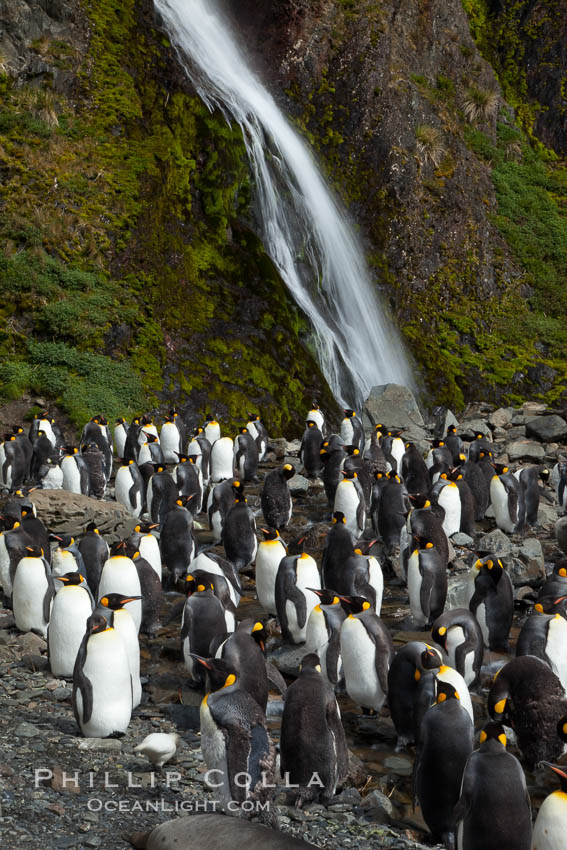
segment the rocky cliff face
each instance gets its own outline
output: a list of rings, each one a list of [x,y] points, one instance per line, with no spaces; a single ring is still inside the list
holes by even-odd
[[[174,400],[196,410],[212,400],[221,412],[238,420],[249,406],[261,406],[271,424],[288,428],[318,391],[323,405],[333,405],[305,342],[307,328],[255,235],[248,166],[240,133],[206,110],[191,89],[155,19],[151,1],[10,0],[0,7],[0,165],[3,254],[0,264],[5,299],[0,308],[6,329],[0,339],[0,351],[5,363],[5,397],[28,390],[57,399],[77,422],[101,405],[112,415]],[[566,178],[561,160],[564,113],[560,82],[564,69],[558,4],[444,0],[222,0],[276,96],[306,137],[359,225],[372,269],[418,363],[429,398],[458,407],[474,398],[517,400],[537,394],[552,402],[561,400],[567,372],[563,356],[563,330],[567,304],[564,282],[567,267]],[[518,73],[511,75],[511,31],[523,9],[513,56]]]
[[[558,335],[565,305],[556,300],[567,257],[545,234],[549,226],[565,235],[565,221],[553,198],[565,198],[564,169],[547,165],[553,154],[529,145],[521,126],[530,96],[524,85],[524,100],[512,97],[501,72],[505,63],[503,17],[510,32],[520,6],[530,7],[514,40],[530,93],[541,92],[542,104],[557,103],[559,76],[564,73],[555,8],[543,16],[546,4],[492,4],[441,0],[380,2],[340,0],[267,0],[261,4],[224,0],[256,57],[284,102],[323,159],[331,179],[360,224],[382,289],[390,296],[395,313],[437,399],[457,402],[474,397],[547,393],[551,398],[560,396],[565,375]],[[542,141],[561,152],[563,109],[558,116],[540,108],[537,121],[524,129],[541,133]],[[555,253],[555,258],[542,274],[544,256]],[[556,58],[551,70],[542,57]],[[540,196],[540,210],[529,200]],[[543,40],[535,39],[535,20]],[[513,112],[504,95],[517,107]]]

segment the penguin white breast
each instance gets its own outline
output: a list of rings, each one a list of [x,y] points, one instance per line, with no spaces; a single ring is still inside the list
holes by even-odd
[[[221,432],[219,422],[208,422],[204,429],[204,435],[211,444],[221,439]]]
[[[110,628],[98,634],[91,635],[87,643],[86,656],[83,666],[83,673],[92,685],[92,714],[88,722],[81,724],[83,734],[88,737],[106,737],[114,732],[125,732],[130,720],[132,708],[131,676],[129,662],[122,638],[114,628]],[[78,716],[82,717],[82,710]]]
[[[228,773],[226,743],[225,737],[222,730],[218,726],[212,716],[206,698],[200,704],[201,747],[204,761],[209,772],[214,770],[219,771],[210,777],[217,787],[213,788],[215,795],[219,794],[222,799],[227,800],[231,798]]]
[[[47,631],[47,623],[44,619],[43,608],[43,603],[47,587],[47,581],[44,564],[41,558],[27,557],[19,561],[14,578],[12,600],[14,617],[18,630],[26,632],[36,628],[45,638]]]
[[[164,457],[165,463],[177,463],[178,459],[176,452],[181,453],[180,440],[179,432],[175,423],[171,422],[165,422],[162,427],[160,437],[160,442]]]
[[[139,466],[143,465],[145,463],[152,462],[151,452],[149,443],[145,442],[140,446],[138,453],[137,462]]]
[[[488,627],[487,618],[486,606],[484,602],[481,602],[477,608],[475,615],[479,624],[482,633],[485,646],[487,649],[489,646],[489,631]]]
[[[231,438],[226,437],[217,440],[214,444],[211,451],[211,475],[213,482],[219,482],[224,479],[233,478],[233,442]]]
[[[307,623],[305,649],[306,653],[310,652],[314,652],[318,653],[321,660],[321,652],[323,648],[327,646],[329,637],[325,616],[319,604],[312,609]]]
[[[140,580],[134,563],[130,558],[123,556],[113,556],[106,561],[101,574],[98,591],[99,601],[103,596],[114,592],[129,596],[141,595]],[[135,623],[137,631],[139,631],[142,617],[142,604],[140,599],[126,604],[125,608],[130,612]]]
[[[305,421],[314,421],[321,432],[323,432],[324,424],[324,417],[322,413],[318,410],[313,410],[309,411]]]
[[[340,428],[340,435],[346,445],[352,445],[353,443],[354,429],[350,418],[345,418],[342,422]]]
[[[403,456],[405,452],[405,447],[404,442],[401,438],[397,437],[392,441],[391,452],[392,455],[396,461],[397,465],[397,472],[400,473],[401,471],[401,461]]]
[[[0,584],[4,592],[8,596],[10,596],[12,592],[12,583],[10,573],[10,557],[5,542],[4,532],[0,532]]]
[[[276,613],[275,592],[275,583],[279,564],[286,554],[285,548],[279,540],[263,541],[259,544],[256,557],[256,590],[260,604],[265,611],[270,614]]]
[[[132,506],[130,492],[134,482],[132,476],[129,466],[120,466],[116,474],[115,483],[115,497],[116,501],[125,506],[134,518],[140,517],[141,509],[141,493],[137,493],[135,500],[136,504]]]
[[[77,563],[73,553],[65,549],[56,549],[52,551],[51,562],[52,577],[62,576],[69,572],[77,572],[78,570]],[[62,586],[60,582],[56,584]]]
[[[117,455],[119,458],[123,458],[126,439],[126,432],[123,425],[118,425],[114,430],[114,442]]]
[[[565,850],[567,838],[567,794],[561,791],[555,791],[546,798],[541,806],[533,829],[531,850]]]
[[[495,515],[497,526],[504,532],[512,533],[514,529],[516,521],[515,517],[510,517],[508,494],[504,485],[498,476],[492,476],[490,487],[490,496]]]
[[[61,591],[57,593],[52,606],[48,632],[49,660],[51,671],[55,676],[71,678],[73,674],[74,665],[81,642],[86,630],[86,621],[92,612],[92,603],[89,595],[85,588],[78,585],[62,586]]]
[[[367,558],[369,570],[369,582],[376,592],[376,600],[375,613],[380,616],[384,584],[383,573],[380,565],[378,561],[375,557],[371,556]]]
[[[439,495],[438,502],[445,510],[445,517],[443,521],[443,529],[448,538],[459,531],[461,518],[461,506],[460,493],[458,487],[452,482],[449,483],[443,487]]]
[[[132,684],[132,697],[133,707],[137,707],[141,700],[141,693],[142,691],[139,672],[140,670],[140,652],[138,635],[134,621],[130,613],[125,607],[115,612],[114,617],[114,626],[116,631],[122,640],[127,654]]]
[[[459,695],[462,707],[467,711],[474,725],[474,717],[470,695],[468,688],[463,677],[452,667],[443,664],[436,672],[436,677],[441,681],[452,685]]]
[[[549,621],[546,648],[546,654],[551,662],[552,669],[559,678],[564,689],[567,694],[567,621],[562,616],[558,616]]]
[[[421,592],[422,576],[419,564],[419,550],[414,550],[408,560],[408,569],[407,580],[411,614],[417,625],[423,625],[428,621],[422,610],[421,603]]]
[[[142,536],[139,546],[140,555],[149,562],[152,568],[160,580],[162,579],[162,566],[161,555],[157,539],[153,534],[149,533]]]
[[[63,473],[61,469],[58,465],[51,465],[45,477],[43,478],[41,483],[42,489],[49,489],[54,490],[63,489]]]
[[[368,634],[362,622],[355,617],[349,616],[344,621],[341,627],[340,638],[340,646],[347,693],[352,700],[363,707],[380,709],[385,699],[385,695],[381,687],[376,673],[375,658],[376,648],[374,643]]]
[[[446,648],[449,664],[452,667],[456,669],[456,661],[455,654],[457,649],[466,639],[465,634],[461,626],[456,625],[450,627],[447,632],[446,643]],[[474,651],[470,650],[465,657],[464,679],[468,686],[475,678],[476,674],[473,668],[474,658]]]
[[[359,504],[359,495],[355,486],[351,480],[344,479],[339,482],[335,495],[334,506],[334,512],[342,512],[345,517],[347,527],[351,533],[357,536],[360,532],[357,519],[357,512]]]
[[[54,448],[56,444],[56,438],[52,426],[51,421],[44,419],[40,421],[38,430],[43,430],[48,440],[49,440]]]
[[[81,476],[74,456],[66,456],[61,461],[61,467],[63,478],[62,486],[64,490],[75,493],[81,494]]]

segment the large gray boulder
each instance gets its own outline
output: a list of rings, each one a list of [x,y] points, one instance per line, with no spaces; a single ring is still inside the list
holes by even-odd
[[[429,433],[425,426],[424,420],[414,395],[408,387],[391,383],[373,387],[364,405],[363,414],[364,427],[372,429],[376,424],[382,423],[393,428],[399,427],[404,429],[405,435],[413,441],[419,441],[427,438]]]
[[[133,519],[127,509],[120,503],[96,499],[62,490],[33,490],[29,497],[35,506],[39,517],[50,531],[62,534],[66,533],[76,535],[84,530],[90,522],[95,522],[101,533],[111,542],[131,534],[138,520]]]
[[[526,426],[527,435],[545,443],[562,441],[567,435],[567,422],[561,417],[557,415],[546,415],[544,416],[538,416],[527,421]]]

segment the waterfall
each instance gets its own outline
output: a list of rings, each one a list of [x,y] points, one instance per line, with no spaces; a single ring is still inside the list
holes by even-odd
[[[312,323],[315,352],[322,371],[338,401],[347,406],[359,408],[373,385],[391,382],[412,385],[412,379],[405,352],[395,329],[379,305],[361,248],[351,226],[326,185],[307,147],[286,119],[267,90],[248,66],[214,0],[155,0],[155,4],[182,64],[201,97],[210,109],[219,107],[229,121],[236,120],[242,129],[255,181],[256,200],[264,245],[294,299]]]

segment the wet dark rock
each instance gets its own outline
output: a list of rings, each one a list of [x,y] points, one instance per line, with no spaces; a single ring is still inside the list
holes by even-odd
[[[544,415],[529,419],[526,423],[526,431],[528,436],[533,437],[542,442],[547,442],[560,441],[567,436],[567,422],[561,417],[557,415]]]
[[[512,544],[506,533],[497,528],[491,532],[481,535],[476,543],[476,548],[479,554],[492,553],[496,555],[502,555],[509,554],[512,550]]]
[[[422,440],[428,437],[429,433],[425,427],[424,420],[416,400],[410,389],[401,385],[390,383],[389,384],[373,386],[364,405],[364,416],[365,424],[372,426],[381,423],[393,428],[402,427],[408,438],[414,440]]]
[[[528,441],[518,441],[508,444],[507,449],[508,456],[511,462],[522,460],[537,462],[542,461],[545,456],[545,449],[540,444]]]

